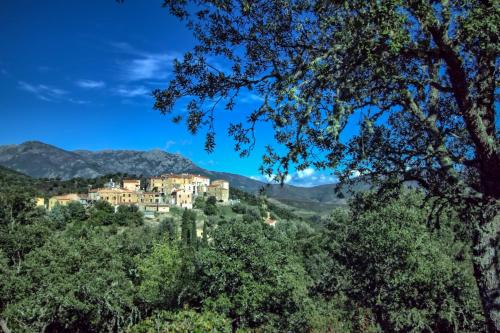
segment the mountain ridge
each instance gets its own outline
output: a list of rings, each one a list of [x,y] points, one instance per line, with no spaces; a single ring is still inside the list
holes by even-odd
[[[38,141],[29,141],[19,144],[0,145],[0,165],[35,178],[59,178],[63,180],[75,178],[93,178],[115,173],[124,173],[132,175],[148,177],[165,173],[195,173],[204,175],[212,179],[220,178],[229,181],[231,186],[250,193],[256,193],[263,189],[268,196],[293,206],[302,208],[313,207],[329,208],[345,204],[345,199],[338,199],[334,191],[334,184],[322,185],[311,187],[302,187],[291,185],[268,184],[251,178],[233,173],[207,170],[198,166],[188,159],[179,154],[174,154],[158,149],[145,151],[137,150],[117,150],[109,149],[93,151],[82,149],[70,151]]]

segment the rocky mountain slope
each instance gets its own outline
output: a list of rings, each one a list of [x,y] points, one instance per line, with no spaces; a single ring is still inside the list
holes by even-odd
[[[44,143],[32,141],[17,145],[10,145],[0,146],[0,165],[23,173],[30,176],[38,178],[54,178],[58,177],[64,179],[79,177],[86,178],[92,178],[101,175],[103,171],[98,166],[90,160],[74,152],[67,151]]]
[[[68,151],[37,141],[30,141],[17,145],[8,145],[0,146],[0,165],[37,178],[59,178],[64,180],[78,177],[85,178],[92,178],[114,173],[126,173],[132,175],[152,176],[170,172],[175,173],[189,172],[202,174],[212,179],[221,178],[229,181],[233,187],[252,193],[257,193],[263,187],[268,196],[281,201],[287,204],[302,208],[322,209],[344,204],[344,200],[337,198],[333,189],[335,185],[325,185],[308,188],[299,187],[288,185],[282,186],[275,184],[269,185],[247,177],[231,173],[211,171],[200,168],[191,161],[178,154],[173,154],[159,150],[144,151],[124,150],[113,150],[91,151],[86,150]]]

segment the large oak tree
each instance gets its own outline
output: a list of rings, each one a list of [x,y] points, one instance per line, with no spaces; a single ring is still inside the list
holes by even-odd
[[[490,332],[500,331],[500,284],[498,259],[500,222],[498,215],[498,201],[500,197],[500,165],[499,142],[496,120],[498,93],[500,2],[496,0],[373,0],[331,1],[298,0],[231,1],[226,0],[166,0],[164,5],[190,27],[198,41],[196,47],[175,64],[175,75],[165,89],[155,91],[155,108],[164,113],[174,113],[174,106],[179,99],[189,97],[187,127],[194,133],[201,129],[206,131],[206,150],[211,151],[215,146],[214,122],[221,113],[234,109],[241,94],[254,93],[262,98],[260,105],[241,122],[230,125],[229,134],[236,139],[236,148],[243,155],[249,154],[254,145],[260,122],[272,123],[277,143],[286,148],[275,150],[269,146],[263,160],[263,172],[278,174],[277,179],[283,179],[290,167],[304,168],[310,165],[340,171],[345,181],[353,169],[384,186],[409,181],[418,182],[438,204],[452,202],[463,214],[463,221],[474,230],[472,238],[475,274]],[[353,136],[341,136],[348,121],[359,120],[358,132]],[[182,115],[174,115],[174,120],[180,120]]]

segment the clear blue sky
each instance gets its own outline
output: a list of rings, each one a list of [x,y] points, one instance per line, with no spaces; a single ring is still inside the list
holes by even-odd
[[[152,89],[164,87],[170,75],[172,60],[195,45],[191,33],[161,6],[162,0],[128,0],[123,5],[111,0],[89,0],[83,1],[51,0],[47,1],[5,0],[0,2],[0,144],[20,143],[29,140],[38,140],[67,149],[127,149],[146,150],[158,148],[171,152],[178,152],[207,169],[232,172],[257,177],[264,145],[272,142],[272,132],[267,130],[259,131],[258,146],[250,158],[242,159],[233,151],[231,141],[225,139],[226,125],[235,117],[251,110],[256,101],[250,96],[241,100],[235,113],[219,115],[217,147],[215,153],[209,155],[203,149],[203,136],[190,136],[184,126],[172,124],[168,119],[152,109],[153,98],[149,95]],[[329,174],[310,169],[304,172],[292,174],[292,183],[307,186],[329,182],[333,179]]]

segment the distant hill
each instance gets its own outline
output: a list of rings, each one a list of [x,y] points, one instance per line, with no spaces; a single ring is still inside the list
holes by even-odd
[[[19,172],[12,170],[2,166],[0,166],[0,186],[4,187],[5,186],[10,186],[8,185],[15,186],[17,185],[22,186],[27,186],[32,184],[32,178]]]
[[[98,165],[76,153],[61,149],[54,146],[35,141],[30,141],[19,145],[10,145],[0,146],[0,165],[23,173],[30,176],[40,178],[58,178],[67,179],[77,177],[92,178],[101,175],[102,170],[99,169]]]
[[[187,159],[177,154],[171,154],[160,150],[142,151],[120,150],[107,150],[94,152],[81,150],[77,151],[67,151],[51,145],[36,141],[30,141],[17,145],[10,145],[0,146],[0,165],[23,173],[36,178],[54,178],[69,179],[78,177],[85,178],[92,178],[116,172],[147,176],[155,175],[165,172],[197,172],[202,170]]]
[[[334,191],[334,185],[324,185],[307,188],[288,185],[281,186],[276,184],[268,185],[262,182],[240,175],[224,172],[209,171],[198,166],[188,159],[178,154],[174,154],[159,150],[142,151],[130,150],[112,150],[92,151],[84,150],[68,151],[51,145],[36,141],[30,141],[17,145],[8,145],[0,146],[0,165],[35,178],[58,178],[65,180],[76,178],[94,178],[106,175],[119,173],[146,177],[170,172],[175,173],[187,172],[201,174],[213,179],[224,179],[230,182],[231,186],[250,193],[257,193],[260,189],[264,188],[267,195],[286,204],[304,209],[322,210],[345,204],[345,199],[338,199]]]

